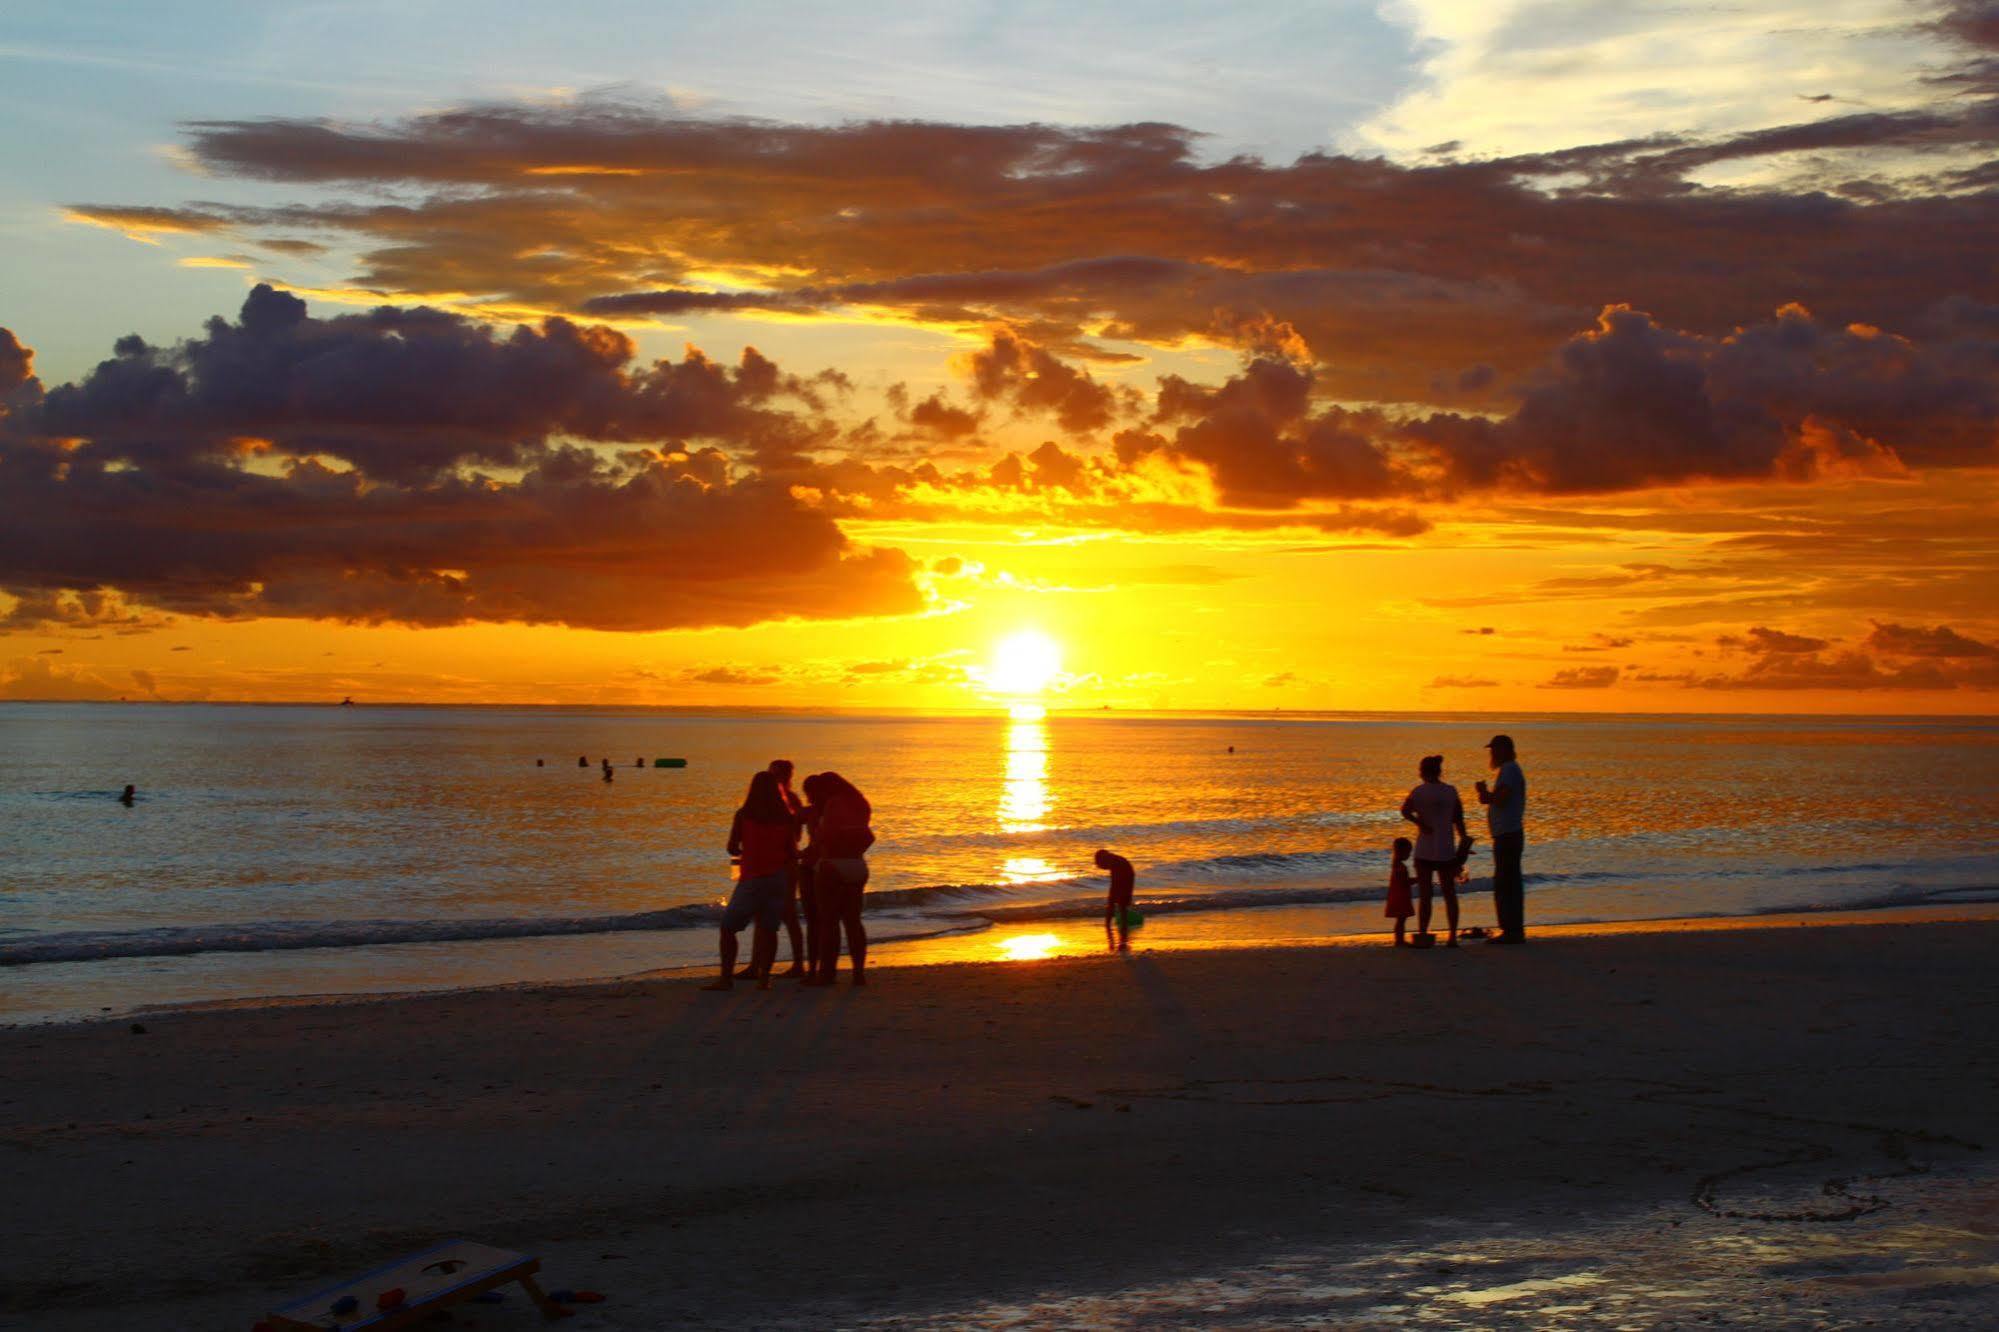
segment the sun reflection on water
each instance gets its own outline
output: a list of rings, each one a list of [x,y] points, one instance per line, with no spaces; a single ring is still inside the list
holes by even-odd
[[[997,942],[996,947],[1002,959],[1013,961],[1041,960],[1053,956],[1060,943],[1060,937],[1054,934],[1035,934],[1011,937]]]
[[[1006,734],[1005,777],[998,813],[1003,831],[1014,833],[1043,831],[1052,805],[1047,780],[1048,752],[1046,726],[1039,717],[1015,719],[1009,726]]]
[[[1029,857],[1016,857],[1005,860],[1001,873],[1002,882],[1009,884],[1025,884],[1053,881],[1068,877],[1066,872],[1045,859]]]

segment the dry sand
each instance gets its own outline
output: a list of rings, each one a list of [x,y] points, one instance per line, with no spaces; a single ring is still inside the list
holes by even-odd
[[[1352,1324],[1381,1302],[1362,1252],[1478,1255],[1497,1238],[1539,1234],[1570,1249],[1685,1225],[1745,1245],[1752,1294],[1804,1279],[1754,1262],[1758,1237],[1837,1233],[1889,1213],[1835,1220],[1873,1197],[1920,1206],[1867,1179],[1926,1165],[1960,1192],[1948,1262],[1900,1240],[1858,1274],[1915,1273],[1868,1315],[1913,1326],[1979,1325],[1994,1309],[1993,1207],[1979,1145],[1999,1139],[1999,923],[1962,921],[1542,937],[1528,948],[1414,952],[1378,946],[1192,953],[879,970],[868,990],[701,993],[690,979],[187,1013],[0,1032],[0,1329],[246,1328],[268,1304],[437,1239],[461,1235],[542,1254],[550,1285],[595,1288],[611,1296],[566,1327],[988,1325],[1019,1315],[992,1306],[1062,1294],[1029,1322],[1104,1325],[1148,1291],[1310,1249],[1349,1282],[1305,1282],[1290,1315],[1232,1320],[1219,1304],[1148,1305],[1160,1325],[1295,1325],[1317,1306]],[[1434,1287],[1391,1321],[1494,1326],[1523,1308]],[[1616,1327],[1617,1265],[1588,1252],[1599,1273],[1563,1295],[1564,1319]],[[538,1326],[516,1307],[477,1315],[486,1329]],[[1786,1326],[1780,1306],[1750,1301],[1745,1319]],[[1591,1231],[1578,1217],[1637,1218]]]

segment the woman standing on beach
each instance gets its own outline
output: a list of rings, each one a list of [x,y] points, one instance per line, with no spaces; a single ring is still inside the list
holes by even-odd
[[[732,989],[738,947],[736,936],[746,924],[755,923],[750,970],[760,989],[769,989],[769,975],[776,949],[776,936],[790,888],[797,824],[773,773],[765,769],[752,778],[743,804],[736,813],[726,849],[738,862],[738,880],[720,923],[721,977],[704,988],[711,990]]]
[[[870,826],[871,805],[859,790],[836,772],[817,774],[813,802],[818,812],[814,841],[818,854],[815,870],[819,925],[815,974],[802,983],[823,986],[833,985],[837,968],[841,933],[844,928],[855,986],[865,985],[867,937],[862,918],[863,892],[870,873],[864,855],[875,839]]]
[[[786,897],[782,922],[790,947],[792,963],[785,976],[800,976],[806,974],[811,951],[801,936],[801,905],[805,912],[805,922],[808,928],[812,925],[809,906],[800,902],[803,892],[796,848],[799,834],[804,825],[804,807],[790,785],[796,768],[790,759],[776,759],[767,766],[777,780],[781,796],[792,817],[794,855],[789,870],[793,884]]]

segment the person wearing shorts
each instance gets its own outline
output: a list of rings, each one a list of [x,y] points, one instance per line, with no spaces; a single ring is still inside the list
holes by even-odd
[[[746,925],[754,924],[750,972],[760,989],[769,989],[770,970],[775,956],[777,935],[790,894],[795,852],[796,822],[775,775],[767,769],[754,775],[744,802],[735,815],[728,844],[729,853],[738,861],[738,882],[722,915],[719,938],[721,977],[703,988],[713,991],[731,990],[738,951],[737,936]]]
[[[1400,813],[1420,830],[1415,845],[1415,863],[1419,895],[1417,943],[1425,944],[1430,937],[1433,884],[1442,888],[1449,932],[1446,947],[1456,947],[1459,915],[1455,881],[1462,864],[1458,850],[1460,840],[1467,836],[1461,799],[1456,789],[1441,780],[1443,760],[1440,755],[1425,756],[1419,763],[1420,782],[1405,799]]]

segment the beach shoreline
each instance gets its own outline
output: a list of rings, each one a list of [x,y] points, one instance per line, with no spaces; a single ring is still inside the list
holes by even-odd
[[[969,1325],[1011,1299],[1092,1298],[1314,1247],[1438,1240],[1437,1222],[1527,1234],[1579,1215],[1656,1216],[1750,1240],[1792,1222],[1719,1217],[1695,1203],[1705,1179],[1724,1208],[1763,1214],[1822,1207],[1822,1181],[1902,1169],[1912,1157],[1955,1180],[1999,1134],[1991,1029],[1999,920],[1968,910],[1954,921],[1712,922],[1601,934],[1552,929],[1527,950],[1397,951],[1383,945],[1169,951],[1027,963],[881,968],[869,990],[700,993],[689,976],[324,1003],[210,1008],[107,1021],[0,1029],[5,1065],[34,1071],[0,1091],[0,1138],[17,1172],[5,1209],[0,1328],[245,1327],[267,1304],[434,1239],[463,1234],[542,1254],[551,1281],[610,1293],[570,1327],[927,1325],[928,1309]],[[1956,1297],[1933,1293],[1927,1325],[1950,1326]],[[1991,1275],[1956,1286],[1989,1301]]]
[[[475,980],[416,988],[357,985],[335,990],[241,995],[0,1011],[0,1028],[56,1026],[176,1013],[272,1006],[313,1006],[385,1002],[444,994],[603,986],[708,974],[710,962],[591,971],[586,960],[579,971],[501,980]],[[1039,961],[1057,957],[1088,957],[1107,952],[1100,918],[1076,916],[1009,926],[995,921],[876,940],[870,950],[871,965],[884,968]],[[1283,905],[1242,907],[1182,917],[1157,917],[1130,936],[1137,951],[1210,951],[1378,946],[1388,941],[1387,929],[1358,931],[1321,928],[1318,909]],[[1534,926],[1535,937],[1553,938],[1750,928],[1833,927],[1845,925],[1999,920],[1999,901],[1971,900],[1950,904],[1918,904],[1840,910],[1782,911],[1726,916],[1680,916],[1627,920],[1562,921]],[[586,946],[601,936],[537,936],[503,942],[525,948],[547,948],[551,941]],[[86,961],[0,969],[0,976],[39,976],[57,968],[82,969],[102,964]],[[634,931],[615,936],[628,956],[645,942],[646,932]],[[359,950],[303,949],[295,951],[329,956],[359,956]],[[1466,925],[1478,924],[1484,910],[1468,905]]]

